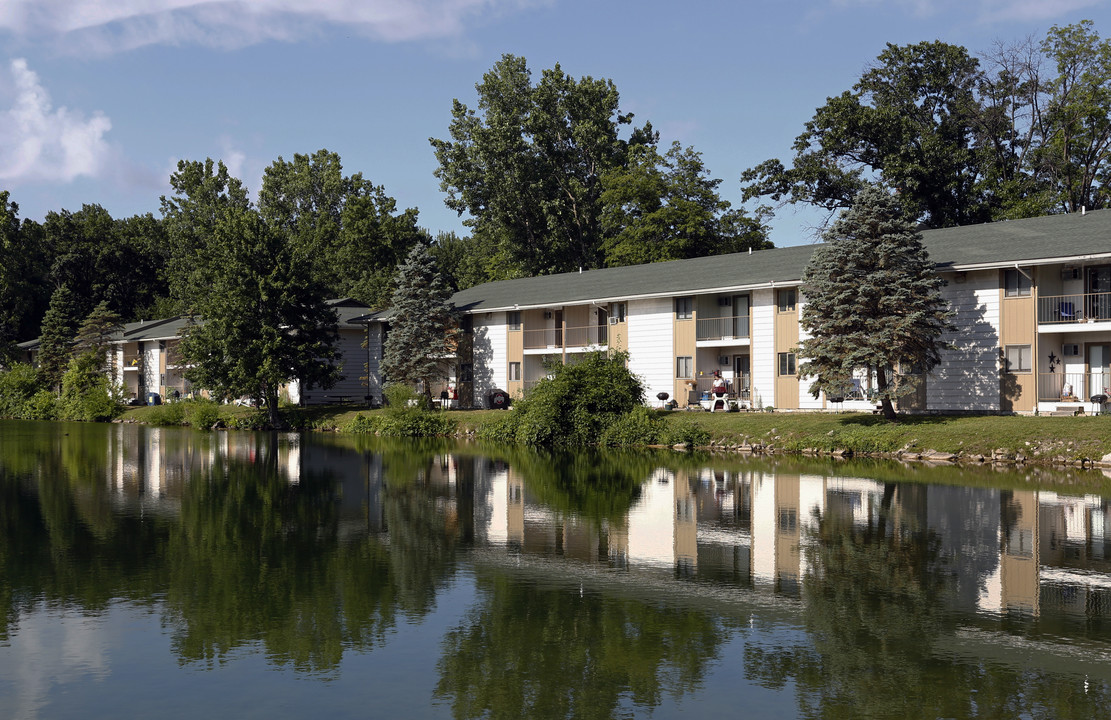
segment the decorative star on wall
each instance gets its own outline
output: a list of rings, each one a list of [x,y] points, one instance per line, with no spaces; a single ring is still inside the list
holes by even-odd
[[[1057,356],[1053,353],[1051,352],[1048,357],[1050,365],[1051,364],[1055,364],[1058,360]]]

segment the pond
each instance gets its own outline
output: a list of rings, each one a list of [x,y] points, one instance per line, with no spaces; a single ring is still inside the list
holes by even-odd
[[[1111,709],[1111,502],[1095,492],[1107,479],[1094,472],[1015,471],[638,452],[546,454],[514,449],[345,436],[211,432],[138,426],[2,422],[0,440],[0,718],[237,717],[574,718],[725,716],[833,718],[1110,717]]]

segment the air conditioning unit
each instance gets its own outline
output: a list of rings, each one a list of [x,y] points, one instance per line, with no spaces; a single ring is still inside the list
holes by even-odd
[[[1080,355],[1079,344],[1064,344],[1062,350],[1062,355],[1068,357],[1075,357]]]
[[[545,311],[543,315],[544,319],[552,319],[554,314],[550,311]]]
[[[719,307],[731,307],[731,298],[727,297],[718,297],[717,301]]]
[[[609,320],[609,324],[612,325],[619,324],[617,323],[621,320],[617,317],[610,317]]]
[[[1062,280],[1075,280],[1080,278],[1080,267],[1065,265],[1062,270]]]

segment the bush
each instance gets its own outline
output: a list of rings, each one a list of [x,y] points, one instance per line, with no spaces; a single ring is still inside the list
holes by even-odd
[[[664,433],[664,425],[659,413],[645,406],[638,406],[615,421],[605,430],[600,441],[604,446],[614,446],[648,445],[659,444],[660,440]]]
[[[195,399],[169,405],[165,407],[174,407],[181,406],[182,408],[184,422],[195,429],[208,429],[221,420],[220,405],[214,401],[202,399]]]
[[[345,431],[356,433],[371,433],[388,436],[411,437],[428,437],[454,435],[457,429],[457,423],[442,413],[429,410],[426,397],[401,384],[390,384],[385,390],[387,407],[381,414],[373,416],[358,415],[346,425]]]
[[[153,407],[146,415],[146,422],[153,425],[160,426],[179,426],[184,424],[185,420],[185,413],[184,402],[177,403],[165,404]]]
[[[23,419],[53,419],[56,414],[56,396],[44,387],[39,374],[31,365],[20,363],[15,365],[8,371],[0,374],[0,417]]]
[[[481,435],[484,439],[544,446],[585,446],[602,442],[606,429],[635,408],[642,405],[644,392],[642,382],[626,368],[627,353],[592,352],[581,356],[576,363],[552,366],[552,376],[536,385],[524,400],[502,420],[483,427]]]
[[[93,422],[110,420],[119,415],[123,408],[112,388],[109,380],[101,371],[101,356],[96,353],[86,353],[72,360],[62,379],[62,392],[59,404],[59,414],[63,419]]]

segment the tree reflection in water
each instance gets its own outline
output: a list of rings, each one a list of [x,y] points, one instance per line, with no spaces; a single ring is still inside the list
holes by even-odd
[[[833,505],[817,517],[806,548],[808,566],[803,582],[804,616],[810,644],[771,648],[751,641],[745,648],[745,675],[766,687],[780,689],[794,681],[801,714],[809,718],[905,718],[912,717],[991,718],[1027,717],[1048,718],[1091,718],[1111,708],[1111,689],[1105,683],[980,660],[968,662],[938,649],[938,640],[956,633],[959,617],[948,611],[957,590],[957,575],[939,552],[940,538],[925,523],[925,486],[887,484],[881,502],[862,523]]]
[[[450,702],[455,718],[512,719],[538,717],[611,718],[627,700],[642,708],[656,707],[665,692],[677,697],[697,690],[709,665],[716,659],[723,633],[713,617],[700,611],[659,606],[636,600],[604,597],[593,593],[542,588],[510,578],[496,570],[478,575],[481,600],[460,626],[446,634],[436,697]]]

